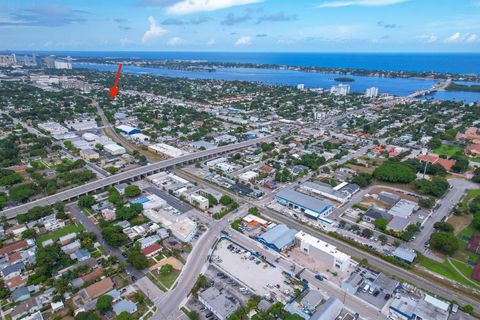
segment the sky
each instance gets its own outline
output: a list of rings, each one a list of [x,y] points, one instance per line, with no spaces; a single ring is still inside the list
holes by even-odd
[[[308,52],[480,52],[480,0],[152,0],[60,0],[56,1],[46,0],[0,0],[0,50],[79,51],[159,51]]]

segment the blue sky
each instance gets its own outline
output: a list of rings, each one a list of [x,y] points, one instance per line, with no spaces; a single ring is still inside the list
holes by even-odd
[[[480,52],[480,0],[220,0],[62,0],[56,1],[0,0],[0,50],[59,50],[110,51],[115,50],[138,51],[297,51],[320,52]]]

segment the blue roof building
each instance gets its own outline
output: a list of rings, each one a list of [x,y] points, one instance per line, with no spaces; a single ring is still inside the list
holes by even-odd
[[[120,132],[126,135],[130,135],[138,133],[141,133],[141,130],[137,128],[132,127],[127,125],[120,125],[116,127]]]
[[[323,215],[324,216],[329,214],[333,209],[332,205],[319,199],[300,192],[296,191],[292,189],[283,189],[276,194],[275,198],[277,202],[294,210],[304,213],[304,214],[313,218],[318,218]]]
[[[278,252],[279,252],[293,245],[297,231],[297,230],[293,229],[289,229],[286,225],[280,224],[268,230],[264,233],[258,237],[258,241],[273,249]]]

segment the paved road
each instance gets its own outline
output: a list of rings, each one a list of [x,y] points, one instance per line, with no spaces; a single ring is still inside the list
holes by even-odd
[[[273,220],[286,225],[291,228],[306,231],[312,235],[337,247],[337,249],[349,255],[358,259],[366,258],[371,266],[378,270],[413,284],[429,292],[449,300],[455,300],[462,305],[472,305],[475,310],[480,310],[480,301],[461,295],[454,291],[450,287],[446,287],[442,284],[438,283],[433,283],[426,279],[400,267],[389,263],[382,259],[365,251],[356,248],[338,239],[332,237],[310,226],[302,224],[288,216],[284,215],[263,206],[262,212],[265,216]],[[241,197],[240,202],[244,203],[246,202],[253,206],[259,206],[258,201],[254,201]],[[210,187],[218,190],[224,193],[230,193],[213,184],[209,184]],[[203,180],[197,179],[195,180],[205,183]]]
[[[430,236],[434,229],[433,228],[434,223],[440,221],[448,216],[452,209],[461,199],[468,189],[478,189],[478,185],[472,182],[466,180],[460,179],[450,179],[447,181],[451,184],[451,188],[448,192],[440,201],[440,207],[436,210],[434,212],[428,222],[424,224],[424,228],[420,234],[418,235],[416,239],[408,244],[409,247],[416,250],[420,252],[424,252],[425,248],[424,246],[425,242],[429,240]]]
[[[143,190],[145,191],[156,195],[164,200],[171,206],[178,210],[182,213],[184,213],[192,209],[194,209],[193,208],[177,198],[167,193],[166,192],[155,187],[148,187]]]
[[[69,201],[86,194],[99,191],[105,188],[122,182],[129,181],[147,176],[161,171],[194,162],[201,159],[206,159],[219,154],[226,153],[242,149],[270,139],[278,136],[274,135],[272,136],[259,138],[219,147],[213,149],[196,152],[184,156],[166,160],[121,173],[91,182],[78,187],[63,191],[51,196],[44,197],[40,199],[21,205],[3,210],[1,213],[9,219],[26,212],[30,209],[36,206],[40,206],[51,205],[59,201]]]

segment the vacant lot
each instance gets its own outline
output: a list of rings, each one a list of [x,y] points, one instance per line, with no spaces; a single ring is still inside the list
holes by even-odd
[[[82,225],[71,225],[65,227],[46,234],[41,235],[39,238],[39,242],[41,243],[45,241],[50,239],[54,241],[58,240],[61,237],[74,232],[79,232],[85,229]]]
[[[463,148],[457,146],[453,146],[445,144],[442,144],[441,146],[433,151],[435,154],[442,155],[447,157],[451,157],[460,151],[463,151]]]

